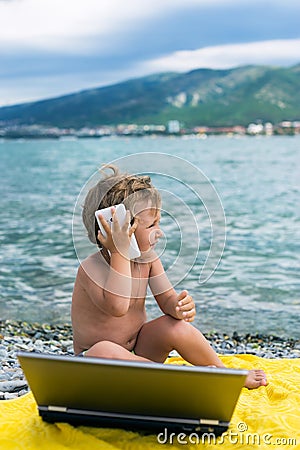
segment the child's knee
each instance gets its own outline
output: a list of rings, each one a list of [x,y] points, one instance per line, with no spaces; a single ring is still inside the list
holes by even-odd
[[[166,331],[169,335],[177,339],[179,339],[182,337],[186,336],[186,335],[190,330],[191,325],[185,321],[176,319],[170,316],[165,316],[166,318],[166,324],[165,322]]]
[[[116,346],[113,342],[107,341],[99,341],[90,348],[85,354],[85,356],[89,357],[110,358],[114,358],[116,353]]]

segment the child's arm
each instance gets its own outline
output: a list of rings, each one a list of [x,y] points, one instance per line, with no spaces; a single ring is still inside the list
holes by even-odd
[[[107,279],[103,288],[103,305],[108,312],[115,316],[121,316],[126,314],[128,310],[131,296],[131,275],[130,260],[117,253],[111,253],[110,267]]]
[[[191,323],[194,320],[196,312],[193,299],[186,290],[183,291],[178,295],[172,286],[166,274],[159,258],[158,258],[152,263],[149,280],[149,285],[154,296],[158,304],[163,312],[175,318],[184,320]]]
[[[103,287],[103,301],[102,308],[114,316],[121,316],[126,314],[130,305],[132,281],[131,274],[131,265],[129,255],[130,238],[136,227],[136,224],[129,228],[129,221],[130,219],[129,212],[126,213],[126,218],[123,226],[120,226],[114,210],[112,212],[113,221],[111,229],[107,222],[100,214],[99,218],[106,233],[106,237],[99,231],[97,238],[100,242],[110,253],[110,265],[107,278]]]

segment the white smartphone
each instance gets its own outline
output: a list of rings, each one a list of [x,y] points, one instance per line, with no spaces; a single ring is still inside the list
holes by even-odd
[[[106,233],[99,219],[98,214],[101,214],[110,226],[111,228],[112,222],[112,214],[111,207],[110,207],[95,211],[95,216],[97,220],[101,233],[106,237]],[[134,259],[140,256],[141,254],[134,234],[132,234],[130,243],[129,254],[129,258]],[[123,225],[126,217],[126,210],[124,204],[119,204],[114,206],[116,212],[116,216],[121,227]]]

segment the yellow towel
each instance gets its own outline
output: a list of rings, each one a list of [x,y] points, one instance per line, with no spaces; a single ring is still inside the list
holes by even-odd
[[[31,393],[17,399],[0,402],[0,450],[63,450],[67,449],[82,450],[110,450],[123,449],[128,450],[147,449],[151,450],[167,448],[183,448],[188,449],[201,448],[234,449],[300,449],[300,359],[265,359],[250,355],[239,355],[235,356],[220,356],[227,367],[244,368],[261,368],[266,371],[269,382],[269,386],[251,390],[243,389],[234,413],[229,430],[222,437],[216,438],[208,436],[204,442],[194,434],[171,436],[144,435],[134,432],[117,429],[110,429],[86,427],[75,427],[64,423],[48,424],[42,421],[38,414],[36,405]],[[178,402],[183,395],[188,386],[181,386],[178,390]],[[185,361],[180,358],[171,358],[170,363],[175,364],[181,364]],[[163,444],[166,439],[167,443]]]

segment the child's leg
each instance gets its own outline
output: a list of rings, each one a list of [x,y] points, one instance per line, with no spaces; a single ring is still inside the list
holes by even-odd
[[[84,356],[91,357],[105,358],[114,359],[128,360],[139,361],[149,361],[149,360],[141,356],[136,355],[123,347],[113,342],[109,341],[100,341],[92,346],[90,349],[84,352]]]
[[[139,334],[135,348],[136,354],[157,362],[163,362],[166,358],[171,350],[175,349],[184,359],[194,365],[203,366],[208,366],[225,367],[201,332],[188,323],[181,320],[177,320],[169,316],[164,316],[144,324]],[[252,389],[267,385],[266,374],[261,370],[250,370],[245,382],[245,387]]]
[[[217,355],[200,331],[185,321],[175,319],[167,315],[158,318],[144,324],[139,334],[135,348],[135,353],[139,355],[157,362],[163,362],[171,351],[175,349],[184,359],[194,365],[205,366],[213,365],[219,367],[225,367]]]

